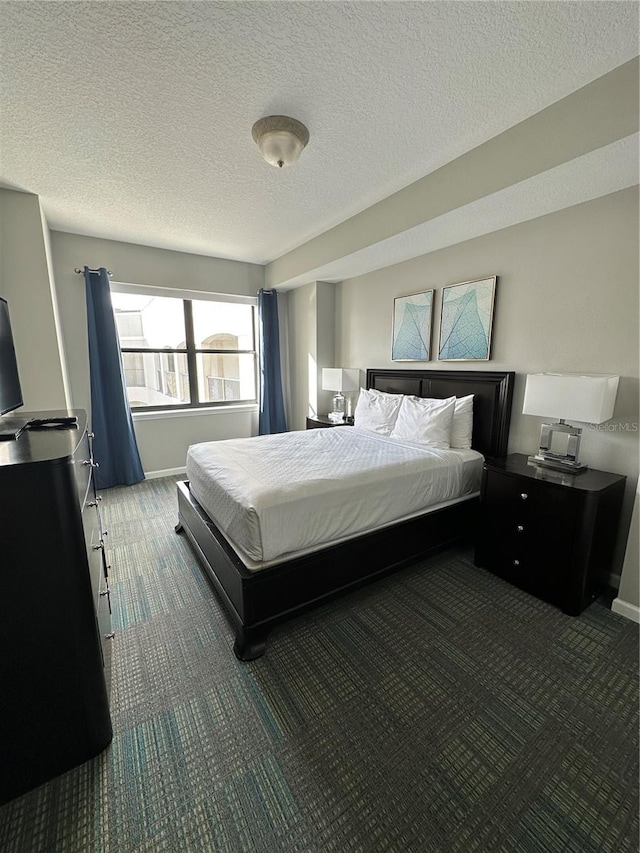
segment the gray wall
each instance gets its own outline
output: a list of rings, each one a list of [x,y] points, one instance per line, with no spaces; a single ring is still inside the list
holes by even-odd
[[[328,413],[331,406],[332,392],[322,390],[322,367],[346,366],[334,362],[335,342],[335,302],[337,285],[326,282],[314,282],[288,292],[289,320],[289,348],[293,356],[290,369],[290,384],[293,402],[290,429],[304,429],[306,416]]]
[[[8,301],[25,410],[65,409],[70,403],[70,392],[67,383],[65,350],[58,318],[58,309],[51,271],[51,259],[48,230],[43,220],[38,196],[6,189],[0,189],[0,295]]]
[[[638,474],[638,317],[638,191],[636,187],[343,282],[336,290],[336,364],[354,367],[390,367],[393,297],[432,288],[436,290],[432,343],[437,347],[442,286],[498,274],[491,361],[478,363],[478,369],[507,369],[517,371],[510,438],[510,452],[531,453],[537,446],[541,419],[521,414],[526,373],[539,371],[615,373],[621,377],[614,417],[606,429],[584,428],[582,447],[584,460],[593,467],[626,474],[628,481],[614,571],[621,572]],[[414,365],[455,370],[462,365],[434,360]]]
[[[87,265],[93,268],[104,266],[112,272],[114,281],[133,284],[255,297],[263,282],[263,266],[53,231],[51,235],[54,271],[61,323],[68,357],[70,387],[74,407],[90,409],[90,401],[86,325],[86,309],[83,277],[74,272],[75,268]],[[234,437],[257,435],[257,406],[246,406],[223,411],[218,410],[186,415],[148,413],[134,416],[134,426],[145,473],[156,473],[184,469],[187,447],[192,443]]]

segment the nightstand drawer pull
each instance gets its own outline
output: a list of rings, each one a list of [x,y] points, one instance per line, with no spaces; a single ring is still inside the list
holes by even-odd
[[[517,567],[520,566],[520,560],[516,559],[512,560],[513,566]]]
[[[520,497],[523,501],[528,499],[528,494],[526,493],[522,493],[521,492]]]
[[[521,533],[525,530],[524,529],[523,525],[517,525],[516,529],[517,531],[517,532]]]

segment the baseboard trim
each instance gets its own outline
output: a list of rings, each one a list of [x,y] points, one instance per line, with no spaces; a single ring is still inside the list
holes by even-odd
[[[613,602],[611,607],[611,611],[640,624],[640,608],[625,601],[617,597]]]
[[[186,475],[186,469],[183,467],[179,468],[158,470],[156,471],[145,472],[145,478],[148,479],[161,478],[161,477],[177,475]]]

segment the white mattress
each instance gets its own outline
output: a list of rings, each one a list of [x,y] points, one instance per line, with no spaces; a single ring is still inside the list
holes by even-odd
[[[353,427],[339,427],[202,443],[189,447],[186,466],[191,492],[250,568],[258,568],[272,561],[330,544],[417,514],[430,507],[472,496],[479,490],[483,456],[473,450],[443,450],[384,437]]]

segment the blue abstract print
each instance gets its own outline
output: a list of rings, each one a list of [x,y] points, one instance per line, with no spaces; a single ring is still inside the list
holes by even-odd
[[[439,355],[439,360],[487,360],[489,356],[495,277],[488,279],[444,288],[441,317]]]
[[[428,360],[430,355],[431,322],[433,297],[433,290],[410,296],[396,298],[394,302],[394,328],[392,352],[392,360]]]

